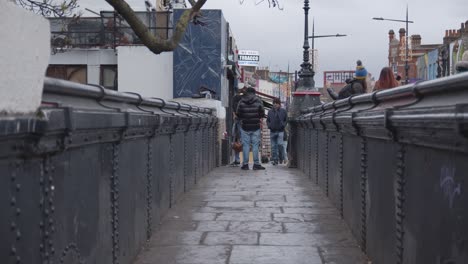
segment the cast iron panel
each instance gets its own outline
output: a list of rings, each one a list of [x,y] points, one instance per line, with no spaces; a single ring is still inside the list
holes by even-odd
[[[319,157],[318,178],[318,184],[322,189],[325,193],[327,193],[328,185],[328,133],[330,132],[324,131],[320,131],[318,132],[319,142],[318,149],[320,152]]]
[[[367,252],[369,257],[377,263],[388,264],[396,263],[396,230],[395,191],[397,187],[396,176],[397,170],[398,150],[401,149],[398,145],[390,141],[379,140],[375,139],[368,139],[368,165],[367,172],[368,176],[367,193]]]
[[[350,227],[353,234],[360,242],[361,239],[362,224],[361,221],[361,208],[362,204],[361,195],[361,158],[360,154],[361,138],[355,136],[345,135],[343,141],[344,146],[343,181],[343,212],[344,218]]]
[[[173,202],[175,203],[181,196],[184,192],[184,162],[185,164],[184,157],[185,157],[184,152],[184,133],[176,133],[171,135],[172,139],[171,139],[174,158],[173,165],[173,175],[174,191]]]
[[[0,242],[0,259],[6,263],[15,263],[19,260],[22,263],[34,263],[42,259],[42,255],[40,251],[40,246],[43,235],[39,226],[42,220],[41,215],[40,201],[41,193],[39,180],[40,179],[42,160],[35,158],[26,161],[18,159],[6,159],[0,161],[0,169],[3,173],[0,177],[0,233],[1,237]]]
[[[454,263],[459,264],[468,263],[468,197],[467,192],[468,186],[466,173],[468,169],[468,155],[454,152],[437,150],[419,147],[408,146],[406,153],[406,166],[405,170],[406,184],[404,188],[405,198],[404,211],[404,242],[403,263]]]
[[[118,214],[119,220],[120,253],[121,263],[130,263],[135,258],[141,247],[146,240],[146,226],[147,222],[146,218],[147,214],[146,208],[147,204],[147,190],[146,186],[147,180],[147,139],[136,140],[126,141],[120,144],[119,163],[119,197],[119,210]]]
[[[111,144],[89,145],[85,147],[64,152],[49,158],[45,157],[42,163],[50,169],[54,168],[49,175],[53,181],[54,191],[53,195],[48,195],[47,203],[52,201],[56,211],[49,220],[45,221],[48,225],[50,220],[54,221],[56,231],[52,233],[56,253],[53,257],[57,263],[78,263],[82,261],[89,263],[112,263],[111,222],[110,183],[112,151]]]
[[[340,208],[341,200],[341,180],[339,152],[340,150],[340,140],[341,134],[334,132],[329,132],[328,141],[328,155],[327,164],[328,170],[327,168],[328,176],[328,195],[330,199],[336,208]]]
[[[171,171],[170,156],[168,151],[170,147],[169,135],[160,135],[155,138],[155,144],[154,155],[157,163],[156,164],[157,171],[156,175],[157,179],[154,184],[159,188],[156,196],[160,195],[159,196],[160,206],[162,216],[169,209],[171,205],[170,201],[171,193]]]

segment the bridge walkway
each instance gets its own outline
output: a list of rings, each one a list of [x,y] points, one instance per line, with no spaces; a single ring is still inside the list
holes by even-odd
[[[337,210],[318,187],[307,179],[299,170],[290,169],[282,165],[277,166],[267,165],[266,171],[243,171],[238,167],[219,167],[206,176],[171,209],[163,219],[159,230],[152,237],[137,258],[135,264],[255,264],[348,264],[367,263],[367,259],[361,251],[356,241]]]

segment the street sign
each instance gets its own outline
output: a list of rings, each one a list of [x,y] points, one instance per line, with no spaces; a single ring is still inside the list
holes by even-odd
[[[238,64],[241,66],[258,66],[259,62],[259,53],[258,51],[248,50],[239,50],[238,53]]]

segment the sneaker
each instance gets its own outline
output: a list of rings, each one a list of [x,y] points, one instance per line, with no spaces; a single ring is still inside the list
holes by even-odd
[[[248,164],[246,164],[242,166],[241,169],[244,170],[249,170],[249,168]],[[255,164],[254,167],[255,169]]]
[[[240,164],[240,162],[239,161],[235,161],[231,163],[230,166],[239,166]]]
[[[265,170],[265,167],[264,167],[259,164],[254,164],[253,166],[253,170]]]
[[[273,165],[277,165],[279,163],[277,161],[273,161],[272,164]]]

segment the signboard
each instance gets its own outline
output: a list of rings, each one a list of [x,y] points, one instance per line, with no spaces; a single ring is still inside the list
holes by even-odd
[[[324,84],[329,83],[327,84],[334,85],[344,85],[346,79],[352,79],[354,75],[354,71],[325,71],[324,74]]]
[[[238,62],[239,66],[258,66],[259,62],[259,53],[258,51],[246,50],[239,50],[238,53]]]

